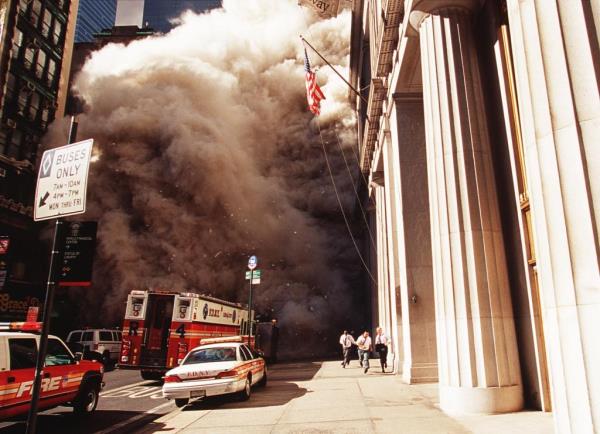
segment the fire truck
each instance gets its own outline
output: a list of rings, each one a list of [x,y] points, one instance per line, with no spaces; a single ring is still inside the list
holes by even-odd
[[[242,305],[194,293],[152,290],[133,290],[128,296],[123,327],[123,335],[119,363],[121,369],[139,369],[143,379],[159,381],[166,372],[180,363],[189,350],[201,344],[202,339],[247,334],[248,314],[247,308]]]

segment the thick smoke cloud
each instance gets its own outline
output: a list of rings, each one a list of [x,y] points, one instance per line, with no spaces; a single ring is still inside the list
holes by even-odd
[[[125,297],[131,289],[158,288],[194,291],[247,303],[247,288],[243,278],[248,255],[257,253],[264,278],[254,295],[258,312],[270,312],[282,325],[282,354],[310,356],[334,348],[340,328],[363,325],[361,268],[340,214],[323,157],[318,126],[306,108],[302,45],[298,35],[303,34],[341,71],[348,72],[350,18],[347,11],[325,22],[298,6],[295,0],[223,1],[223,8],[204,15],[185,14],[176,28],[167,35],[136,41],[127,46],[110,44],[92,56],[75,82],[76,91],[86,102],[85,112],[80,118],[79,139],[94,137],[97,160],[91,167],[88,211],[83,218],[99,220],[99,240],[95,270],[95,289],[82,312],[116,325],[122,317]],[[321,67],[317,74],[326,97],[320,119],[344,207],[351,214],[355,204],[354,191],[336,142],[338,135],[357,179],[353,112],[347,102],[348,88],[327,68]],[[47,142],[57,145],[64,141],[65,122],[54,127]],[[314,66],[322,65],[316,56],[310,56]]]

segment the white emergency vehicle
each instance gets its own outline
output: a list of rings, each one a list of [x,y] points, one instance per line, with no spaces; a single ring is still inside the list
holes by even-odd
[[[253,385],[265,386],[267,381],[267,369],[264,359],[244,342],[241,336],[228,338],[206,339],[206,343],[191,350],[182,361],[180,365],[166,373],[162,390],[163,396],[168,399],[174,399],[178,407],[185,406],[191,398],[202,398],[210,396],[229,394],[236,394],[240,400],[247,400],[251,394],[251,389]]]

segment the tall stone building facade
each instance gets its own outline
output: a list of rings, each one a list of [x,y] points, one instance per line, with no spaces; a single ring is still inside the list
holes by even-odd
[[[24,319],[29,305],[38,303],[43,293],[47,254],[38,239],[39,225],[34,224],[32,217],[36,176],[36,167],[40,142],[50,123],[64,113],[75,29],[78,0],[0,0],[0,238],[4,239],[5,246],[0,243],[0,321]]]
[[[356,98],[362,171],[368,176],[373,225],[377,232],[377,249],[371,256],[378,283],[373,288],[374,321],[389,331],[393,341],[390,361],[406,383],[438,381],[441,408],[449,412],[509,412],[527,408],[553,412],[557,433],[600,433],[600,346],[597,336],[600,320],[600,2],[581,0],[354,0],[350,76],[355,87],[364,89],[364,98]]]

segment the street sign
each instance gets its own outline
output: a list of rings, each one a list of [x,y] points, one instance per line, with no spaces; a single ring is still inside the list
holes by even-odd
[[[84,141],[45,151],[42,157],[37,181],[36,192],[34,200],[34,220],[38,221],[84,213],[86,209],[86,202],[87,182],[93,142],[93,138]]]
[[[257,265],[257,257],[253,255],[249,258],[248,263],[248,268],[251,270],[255,269]]]
[[[261,275],[261,270],[254,270],[252,271],[246,271],[245,278],[245,280],[250,280],[251,276],[251,272],[252,274],[252,284],[258,284],[260,283]]]
[[[86,287],[91,286],[91,281],[93,261],[95,248],[97,227],[97,222],[69,222],[64,224],[66,225],[63,245],[61,249],[62,255],[58,280],[60,286],[73,286]]]

